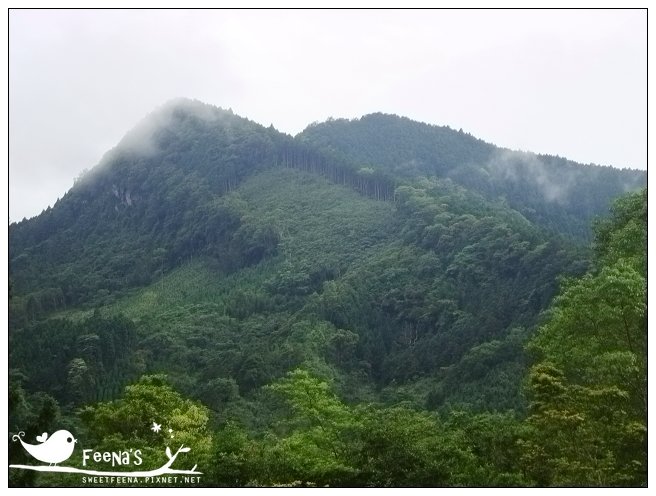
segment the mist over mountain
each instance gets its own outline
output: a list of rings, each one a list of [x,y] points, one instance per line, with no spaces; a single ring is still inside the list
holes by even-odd
[[[295,388],[326,380],[345,404],[322,398],[342,413],[330,422],[333,427],[356,413],[343,405],[367,404],[438,416],[461,410],[503,423],[525,418],[531,408],[522,389],[534,359],[524,349],[544,322],[563,277],[576,278],[618,261],[610,256],[642,243],[640,189],[646,187],[646,172],[578,164],[563,158],[502,149],[463,132],[381,113],[311,125],[295,138],[202,102],[180,99],[166,103],[141,121],[55,204],[37,217],[9,225],[10,316],[9,325],[11,397],[40,409],[46,403],[102,441],[106,435],[84,423],[98,413],[98,402],[118,401],[124,387],[143,376],[163,373],[180,393],[204,406],[213,430],[239,423],[243,437],[272,430],[281,442],[275,449],[291,449],[286,435],[305,421],[276,430],[273,425],[290,412],[271,396],[275,390],[295,397]],[[276,475],[210,475],[217,484],[306,480],[314,483],[378,485],[380,472],[359,471],[364,452],[346,462],[333,450],[312,477],[289,467]],[[503,467],[488,459],[485,471],[465,480],[465,485],[541,484],[535,466],[529,477],[514,465]],[[405,474],[388,485],[459,485],[457,479],[425,479]],[[16,406],[11,412],[11,426],[26,422],[39,434],[44,424]],[[627,193],[634,203],[620,203],[608,221],[610,205]],[[640,267],[639,250],[629,257],[631,267]],[[219,447],[206,455],[219,466]],[[643,473],[635,466],[629,480],[632,485]],[[75,412],[86,405],[91,413],[78,419]],[[144,379],[143,387],[156,387],[159,380]],[[632,241],[620,244],[615,231]]]

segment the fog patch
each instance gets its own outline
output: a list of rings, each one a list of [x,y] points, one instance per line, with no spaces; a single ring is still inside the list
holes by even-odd
[[[189,119],[194,119],[207,123],[223,120],[228,128],[227,116],[233,115],[231,110],[226,110],[195,100],[183,98],[177,98],[167,102],[154,110],[140,121],[112,148],[105,153],[96,166],[90,169],[84,169],[74,180],[73,187],[91,187],[99,178],[112,169],[116,162],[126,159],[129,163],[135,159],[150,158],[164,151],[162,146],[166,139],[167,135],[171,136],[180,133],[180,122]]]
[[[507,182],[513,182],[521,186],[533,185],[546,201],[562,204],[568,203],[574,181],[574,177],[569,173],[544,162],[539,156],[531,152],[523,152],[508,150],[499,150],[492,157],[485,167],[492,176]]]
[[[148,115],[126,134],[118,144],[116,148],[121,151],[143,157],[150,157],[161,151],[160,136],[167,130],[174,131],[175,123],[188,118],[194,118],[206,122],[213,122],[221,119],[223,111],[216,107],[194,100],[183,98],[177,98],[167,102]]]

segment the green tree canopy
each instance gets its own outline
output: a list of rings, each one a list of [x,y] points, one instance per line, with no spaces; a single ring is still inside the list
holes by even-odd
[[[605,486],[646,486],[647,389],[646,384],[647,351],[646,260],[646,191],[623,197],[614,204],[612,217],[597,227],[595,268],[582,278],[569,281],[552,306],[548,320],[530,343],[530,348],[539,358],[529,373],[528,390],[531,401],[528,422],[534,434],[525,441],[524,461],[538,484],[550,485]]]

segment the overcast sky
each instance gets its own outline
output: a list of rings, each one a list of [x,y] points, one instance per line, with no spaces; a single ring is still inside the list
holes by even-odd
[[[10,220],[36,215],[63,195],[83,169],[92,167],[138,121],[163,102],[179,96],[198,99],[291,134],[300,132],[310,123],[332,117],[356,117],[379,110],[434,124],[448,125],[503,147],[560,155],[580,162],[646,169],[647,136],[647,22],[645,10],[557,11],[552,10],[430,11],[123,11],[11,10],[9,16],[9,168]]]

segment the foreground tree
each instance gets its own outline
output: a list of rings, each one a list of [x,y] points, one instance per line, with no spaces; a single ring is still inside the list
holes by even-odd
[[[624,197],[615,203],[612,218],[597,227],[596,268],[579,280],[570,281],[554,303],[548,320],[530,344],[530,349],[540,357],[531,370],[528,379],[528,390],[531,401],[528,423],[533,432],[523,441],[525,465],[539,485],[578,486],[643,486],[647,483],[646,433],[647,390],[646,385],[646,227],[646,191]]]
[[[116,451],[141,449],[143,464],[139,468],[144,470],[157,468],[165,462],[164,453],[182,446],[189,447],[194,461],[200,471],[208,469],[212,443],[212,436],[208,426],[209,410],[201,404],[184,398],[167,383],[165,377],[160,375],[143,376],[137,383],[127,386],[123,397],[117,400],[86,407],[80,415],[88,431],[89,445],[95,446],[96,451]]]

